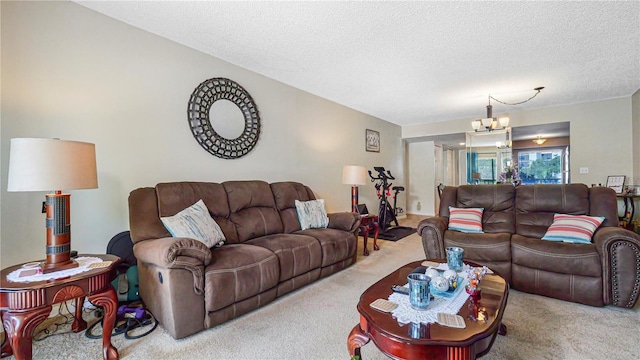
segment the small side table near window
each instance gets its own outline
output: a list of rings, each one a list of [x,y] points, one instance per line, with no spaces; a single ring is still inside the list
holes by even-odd
[[[379,229],[378,216],[373,214],[365,214],[361,216],[361,223],[359,229],[363,237],[364,250],[363,253],[364,256],[368,256],[369,252],[367,246],[369,232],[373,230],[373,250],[377,251],[379,248],[377,244],[377,240],[379,233]]]
[[[104,262],[111,261],[108,266],[97,268],[90,268],[80,273],[62,278],[46,281],[24,282],[12,282],[7,279],[8,275],[21,268],[24,263],[1,270],[0,305],[0,313],[2,317],[5,331],[5,339],[2,345],[2,356],[14,355],[17,360],[32,359],[32,339],[36,327],[50,315],[53,304],[74,300],[76,307],[75,317],[72,327],[72,332],[79,332],[87,328],[87,324],[82,318],[82,309],[85,295],[95,305],[103,307],[104,311],[103,336],[103,358],[110,360],[119,358],[118,351],[111,343],[111,334],[115,323],[118,304],[117,294],[110,282],[116,277],[116,267],[120,261],[119,257],[111,255],[83,255],[99,258]]]

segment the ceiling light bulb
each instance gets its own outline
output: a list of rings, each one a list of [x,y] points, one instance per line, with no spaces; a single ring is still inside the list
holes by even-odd
[[[488,128],[491,126],[493,119],[491,118],[483,118],[482,120],[481,118],[482,125],[483,127]]]
[[[500,127],[504,128],[508,126],[509,122],[509,117],[503,117],[499,118]]]
[[[470,124],[472,124],[472,128],[475,130],[478,130],[479,129],[481,124],[480,121],[481,120],[475,120]]]

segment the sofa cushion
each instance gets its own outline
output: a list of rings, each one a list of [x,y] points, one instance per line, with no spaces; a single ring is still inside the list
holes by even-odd
[[[262,293],[277,286],[280,275],[280,268],[278,257],[271,251],[263,247],[245,244],[227,244],[222,247],[213,249],[212,254],[213,261],[205,269],[205,305],[207,312],[216,311],[232,304]]]
[[[222,246],[225,240],[224,234],[218,225],[211,217],[203,201],[199,201],[187,208],[172,216],[165,217],[161,217],[161,220],[173,237],[178,237],[191,238],[201,242],[210,248]]]
[[[274,198],[269,184],[263,181],[229,181],[222,184],[228,196],[230,212],[230,220],[234,223],[238,237],[239,242],[244,242],[248,240],[262,236],[284,232],[279,213],[275,206]]]
[[[327,228],[328,229],[309,229],[296,232],[295,234],[307,235],[313,237],[319,241],[322,249],[322,261],[321,266],[324,267],[334,264],[353,256],[356,250],[357,243],[357,239],[354,234],[346,231]]]
[[[603,306],[603,283],[600,277],[583,276],[571,274],[564,274],[537,269],[519,265],[514,263],[512,266],[512,287],[520,291],[541,295],[563,300],[594,306]]]
[[[553,222],[554,215],[558,213],[576,215],[590,215],[589,190],[584,184],[541,184],[535,185],[518,186],[516,189],[516,207],[515,211],[516,221],[516,233],[523,236],[539,239],[543,237],[549,227]]]
[[[483,208],[456,208],[449,206],[449,218],[448,229],[469,233],[482,233],[482,220]]]
[[[592,217],[584,215],[578,215],[554,214],[554,221],[541,240],[558,241],[570,243],[588,244],[592,242],[592,237],[595,231],[600,225],[604,219],[604,217]]]
[[[298,218],[302,230],[317,228],[327,228],[329,221],[325,208],[324,199],[317,199],[319,200],[314,200],[302,202],[295,199],[295,205],[297,210]]]
[[[594,244],[578,244],[551,242],[538,239],[521,236],[516,234],[512,236],[511,242],[512,262],[519,265],[534,269],[563,274],[596,277],[601,277],[602,273],[600,257]]]
[[[511,276],[511,251],[510,240],[511,234],[507,233],[498,233],[490,234],[488,233],[468,234],[455,231],[446,231],[444,234],[444,247],[452,246],[461,247],[464,249],[463,261],[471,261],[480,265],[484,265],[497,272],[508,282],[510,282]]]
[[[511,234],[505,233],[485,234],[473,234],[471,235],[459,232],[451,231],[446,231],[444,237],[444,243],[445,247],[454,246],[465,248],[464,259],[484,261],[511,261],[510,240]]]
[[[222,185],[217,183],[197,182],[175,182],[171,183],[161,183],[156,185],[157,204],[159,217],[171,216],[181,211],[191,205],[202,199],[208,210],[211,216],[221,228],[225,236],[227,243],[238,243],[237,236],[234,224],[229,221],[229,217],[230,213],[227,195]]]
[[[314,200],[315,197],[311,189],[304,185],[296,182],[278,182],[270,184],[276,204],[277,209],[280,211],[282,223],[283,223],[285,233],[292,233],[301,229],[295,205],[295,200],[304,201]]]
[[[247,241],[246,244],[258,246],[268,249],[278,257],[280,268],[280,275],[279,282],[281,282],[310,271],[310,270],[320,268],[322,259],[322,250],[319,242],[314,237],[296,234],[274,234],[261,237]]]
[[[159,215],[157,193],[155,188],[149,187],[134,189],[129,195],[128,201],[129,205],[129,222],[131,238],[134,244],[149,239],[154,239],[171,237],[171,235],[161,221]]]
[[[452,206],[458,208],[483,208],[483,224],[482,228],[485,233],[513,233],[515,230],[514,222],[515,222],[514,212],[515,202],[515,188],[513,185],[501,184],[496,185],[465,185],[459,186],[455,192],[455,203],[448,203],[447,208],[444,213],[442,204],[440,208],[441,212],[441,216],[449,217],[448,206]],[[453,201],[453,192],[445,188],[446,192],[443,189],[443,201]]]

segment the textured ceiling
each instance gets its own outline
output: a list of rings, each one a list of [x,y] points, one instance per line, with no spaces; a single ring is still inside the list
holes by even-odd
[[[640,1],[566,2],[460,2],[206,2],[110,1],[94,2],[76,1],[81,5],[140,28],[298,88],[399,125],[419,124],[455,119],[484,117],[488,94],[511,103],[531,97],[536,86],[546,87],[539,96],[524,105],[506,106],[493,102],[494,114],[627,96],[640,89]]]

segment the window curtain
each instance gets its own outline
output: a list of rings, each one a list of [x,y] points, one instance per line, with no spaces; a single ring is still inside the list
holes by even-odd
[[[473,184],[474,182],[472,178],[473,174],[478,172],[478,153],[476,152],[467,152],[467,183],[469,184]]]

